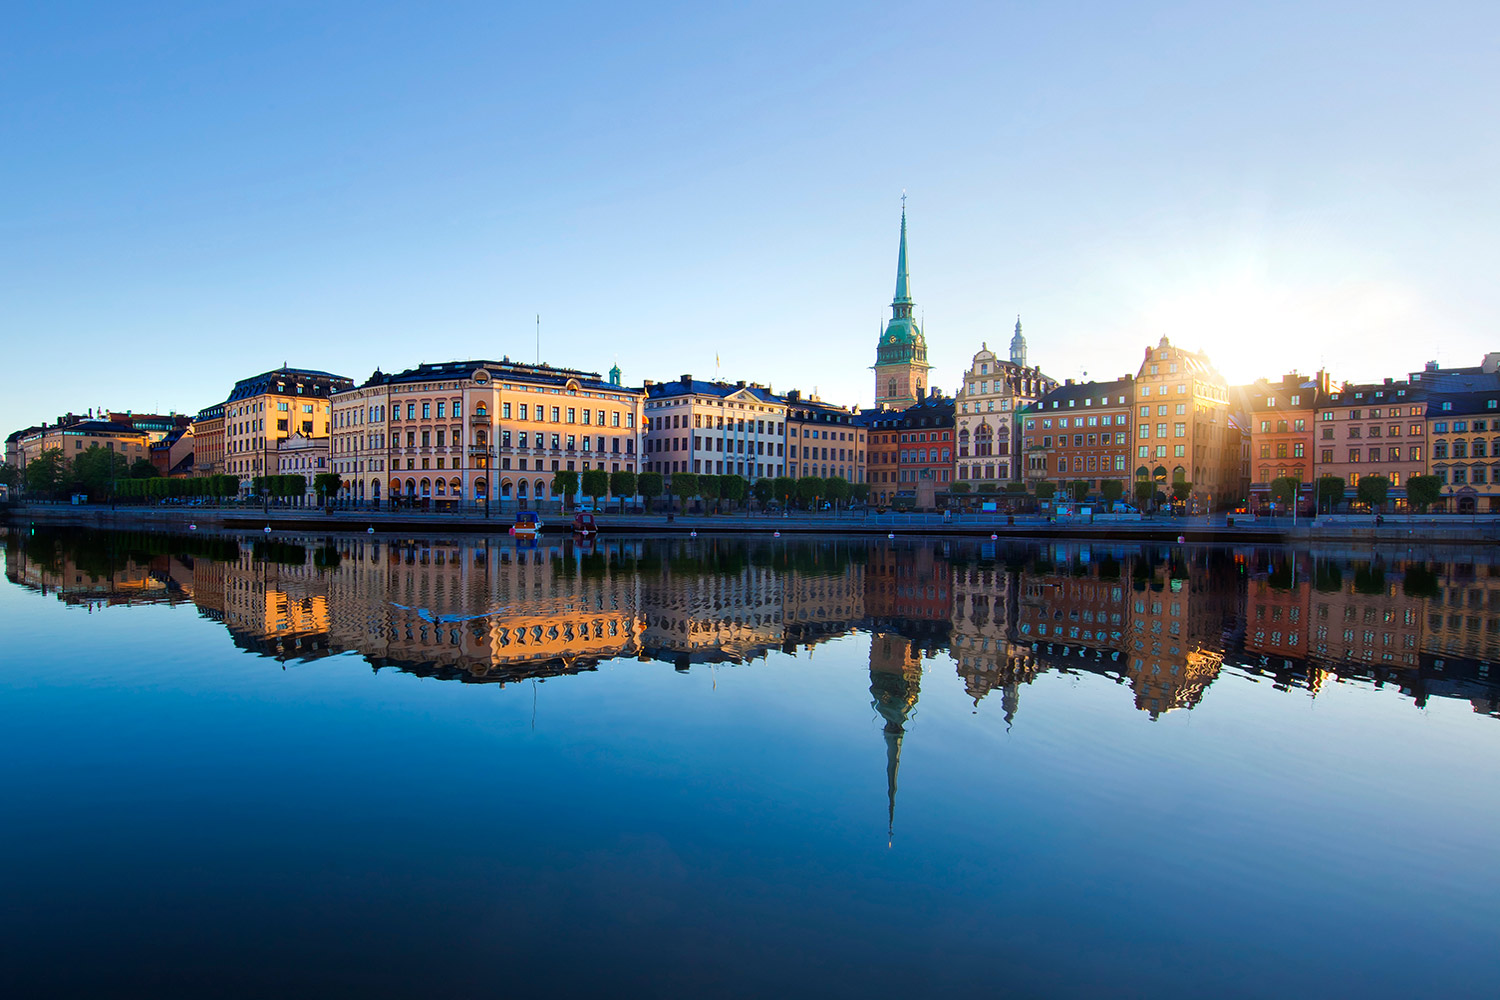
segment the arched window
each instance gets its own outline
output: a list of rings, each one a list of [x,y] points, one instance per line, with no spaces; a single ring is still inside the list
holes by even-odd
[[[519,499],[524,500],[527,498],[528,492],[528,485],[525,480],[521,480],[517,485],[517,495]]]
[[[534,498],[541,499],[545,497],[545,485],[544,481],[539,479],[534,482]]]
[[[415,480],[410,478],[406,480],[406,492],[408,496],[416,496],[416,484]]]
[[[482,478],[474,480],[474,496],[476,500],[487,499],[488,492],[487,481]]]
[[[513,485],[511,481],[507,479],[502,481],[500,488],[502,498],[507,499],[511,498]]]
[[[438,479],[436,482],[436,494],[439,496],[446,496],[446,484],[444,480]]]
[[[423,478],[420,483],[421,494],[424,498],[431,496],[431,485],[430,480]]]

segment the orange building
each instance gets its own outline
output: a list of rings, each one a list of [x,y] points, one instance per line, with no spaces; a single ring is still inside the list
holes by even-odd
[[[1312,489],[1316,452],[1315,429],[1317,409],[1326,404],[1332,387],[1327,372],[1320,371],[1311,377],[1291,372],[1275,383],[1262,379],[1245,388],[1245,406],[1249,423],[1251,472],[1250,501],[1257,508],[1267,508],[1270,502],[1270,485],[1276,478],[1291,477],[1308,486],[1300,496],[1305,510],[1310,512],[1313,505]]]
[[[1164,336],[1155,348],[1147,348],[1136,379],[1135,446],[1135,480],[1156,482],[1162,492],[1171,491],[1173,483],[1190,482],[1194,499],[1211,510],[1238,499],[1240,490],[1240,439],[1231,429],[1229,387],[1205,354],[1176,347]]]

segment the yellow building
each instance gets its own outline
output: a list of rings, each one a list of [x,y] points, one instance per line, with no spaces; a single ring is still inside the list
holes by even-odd
[[[589,372],[507,361],[467,361],[425,365],[392,375],[377,372],[357,389],[351,386],[335,396],[333,421],[336,438],[331,456],[336,470],[348,480],[346,496],[358,502],[391,501],[427,506],[497,500],[524,502],[553,498],[551,480],[558,471],[637,471],[643,390],[621,386],[617,367],[608,382]]]
[[[22,468],[48,450],[58,448],[69,463],[80,454],[95,446],[118,453],[129,463],[150,458],[150,438],[147,433],[123,424],[108,421],[83,419],[75,422],[39,427],[21,437],[18,442],[17,468]]]
[[[225,406],[221,403],[200,410],[192,424],[194,466],[194,473],[199,476],[216,475],[224,472],[225,447]]]
[[[312,438],[326,438],[331,434],[330,394],[353,385],[348,378],[323,372],[284,367],[237,382],[224,404],[225,473],[239,477],[242,492],[251,491],[254,477],[278,474],[278,444],[296,434]]]
[[[867,426],[859,421],[859,408],[841,408],[824,403],[815,394],[804,398],[797,389],[783,396],[786,407],[786,452],[785,475],[795,478],[803,476],[840,477],[851,483],[866,483],[866,460]]]
[[[1181,349],[1163,337],[1155,348],[1147,348],[1135,382],[1134,465],[1136,481],[1154,480],[1162,492],[1170,492],[1174,482],[1192,483],[1192,493],[1201,503],[1221,505],[1240,496],[1241,447],[1238,433],[1231,429],[1229,387],[1205,354]]]

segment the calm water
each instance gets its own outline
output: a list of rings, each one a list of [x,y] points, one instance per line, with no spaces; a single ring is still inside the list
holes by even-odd
[[[1296,552],[1290,550],[860,541],[610,540],[585,551],[563,541],[524,549],[508,539],[258,538],[44,532],[8,536],[0,603],[0,994],[15,995],[343,995],[1411,997],[1495,995],[1500,878],[1491,869],[1500,817],[1500,566],[1473,552]]]

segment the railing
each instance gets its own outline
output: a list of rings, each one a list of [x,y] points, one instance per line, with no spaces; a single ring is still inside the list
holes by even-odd
[[[467,454],[471,456],[484,457],[493,457],[493,450],[487,445],[469,445],[467,449]]]
[[[490,425],[492,421],[491,415],[484,413],[475,413],[470,416],[469,421],[471,425]]]

